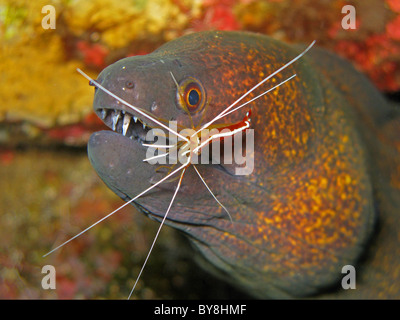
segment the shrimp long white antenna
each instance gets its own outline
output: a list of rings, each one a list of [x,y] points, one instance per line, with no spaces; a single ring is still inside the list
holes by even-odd
[[[159,149],[169,149],[177,147],[177,144],[169,145],[164,145],[150,144],[142,143],[142,146]],[[142,160],[143,162],[147,162],[152,160],[168,156],[170,152],[169,150],[168,152],[167,152],[150,157]]]
[[[233,221],[231,216],[229,212],[225,206],[220,202],[211,190],[207,184],[204,179],[201,175],[196,166],[193,163],[193,167],[197,173],[201,180],[208,190],[213,197],[216,201],[226,212],[232,224],[233,224]]]
[[[190,140],[167,126],[153,117],[149,116],[149,115],[138,108],[129,103],[123,99],[119,97],[104,87],[81,70],[81,69],[77,68],[77,71],[94,85],[126,106],[145,117],[162,127],[175,135],[188,142]]]
[[[171,208],[175,198],[180,188],[183,177],[186,170],[186,168],[184,168],[181,173],[180,178],[173,196],[168,207],[167,211],[166,211],[158,229],[153,241],[146,258],[139,273],[131,291],[128,297],[128,301],[129,300],[134,291],[143,271],[146,265],[154,246],[161,230],[164,224],[168,214]]]
[[[256,89],[268,80],[292,64],[306,54],[316,42],[316,40],[314,40],[306,49],[297,56],[284,65],[283,66],[272,73],[241,96],[234,102],[229,106],[213,119],[204,125],[193,134],[194,135],[206,128],[219,119],[226,113],[229,111],[238,103],[253,91]]]
[[[222,115],[218,116],[217,115],[217,119],[220,119],[228,115],[229,114],[234,112],[249,104],[254,101],[258,99],[264,95],[274,90],[285,83],[289,81],[297,75],[295,74],[283,81],[271,88],[261,94],[250,100],[227,112]]]
[[[172,148],[177,146],[176,144],[172,145],[162,145],[152,144],[148,144],[142,143],[142,146],[154,148]]]
[[[146,158],[141,161],[145,162],[148,162],[155,159],[162,158],[168,156],[168,153],[164,153],[162,154],[157,155],[147,158]]]
[[[172,172],[160,180],[159,181],[142,192],[110,213],[97,221],[85,229],[55,248],[50,251],[44,255],[42,256],[44,257],[48,256],[48,255],[64,246],[65,245],[75,239],[95,226],[123,208],[129,204],[157,186],[188,165],[188,163],[185,163],[177,169]]]

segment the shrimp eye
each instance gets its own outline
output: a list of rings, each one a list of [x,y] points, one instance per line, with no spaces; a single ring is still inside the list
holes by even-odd
[[[190,113],[190,114],[194,114],[202,110],[206,101],[205,96],[205,92],[204,88],[200,82],[196,79],[190,77],[182,81],[179,85],[177,96],[178,103],[183,110]]]

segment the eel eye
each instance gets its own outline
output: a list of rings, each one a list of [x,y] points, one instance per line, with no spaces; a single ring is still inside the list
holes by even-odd
[[[204,106],[205,102],[205,91],[203,87],[199,81],[195,79],[190,77],[182,81],[179,85],[178,91],[177,93],[178,103],[183,110],[192,114],[196,113],[202,110]]]
[[[184,95],[186,104],[189,109],[193,109],[197,108],[200,103],[201,99],[201,91],[197,88],[193,88],[195,87],[187,89]]]

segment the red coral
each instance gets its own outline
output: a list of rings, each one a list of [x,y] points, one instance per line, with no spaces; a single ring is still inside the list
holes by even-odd
[[[105,59],[107,56],[109,52],[109,50],[100,44],[92,44],[82,40],[77,42],[77,48],[79,52],[80,52],[86,65],[96,67],[103,68],[106,66]]]
[[[235,0],[203,0],[203,5],[206,7],[215,7],[220,5],[221,6],[232,7],[239,1]]]
[[[327,32],[327,34],[330,38],[334,39],[336,38],[338,33],[342,30],[341,22],[337,21],[330,26]]]
[[[211,11],[211,17],[210,22],[212,26],[219,30],[238,30],[240,27],[232,11],[232,8],[228,6],[222,5],[218,5],[210,9]]]
[[[72,124],[74,125],[69,125],[56,128],[49,129],[47,133],[49,138],[56,140],[63,141],[71,139],[74,139],[82,137],[85,133],[86,129],[79,124]]]
[[[19,295],[17,285],[13,282],[9,280],[5,279],[3,279],[0,283],[0,298],[3,299],[16,299],[20,298]]]
[[[8,165],[12,164],[13,161],[15,157],[15,152],[12,150],[1,150],[0,148],[0,163],[3,165]]]
[[[204,9],[202,17],[199,19],[194,19],[191,21],[193,29],[197,31],[213,29],[222,30],[240,30],[240,25],[235,16],[233,12],[233,8],[237,1],[238,0],[204,0],[203,3]]]
[[[83,124],[86,128],[94,130],[98,130],[106,128],[106,127],[100,118],[93,112],[90,113],[84,117],[83,122]]]
[[[345,56],[350,60],[354,61],[364,72],[368,74],[372,81],[382,90],[391,91],[395,91],[399,89],[400,85],[399,81],[396,77],[396,71],[399,67],[398,63],[396,59],[400,54],[400,46],[391,40],[387,34],[371,35],[365,42],[343,41],[338,42],[335,47],[335,51]]]
[[[93,113],[89,113],[81,122],[69,125],[60,126],[52,128],[47,129],[43,129],[43,133],[52,141],[66,143],[72,145],[78,145],[87,141],[91,133],[101,130],[105,130],[109,128]]]
[[[77,284],[76,282],[64,277],[61,277],[57,276],[57,289],[58,297],[61,299],[73,299],[75,296],[77,292]]]
[[[386,25],[386,32],[389,38],[393,39],[394,40],[400,40],[400,15]]]
[[[400,0],[386,0],[386,2],[392,11],[400,13]]]

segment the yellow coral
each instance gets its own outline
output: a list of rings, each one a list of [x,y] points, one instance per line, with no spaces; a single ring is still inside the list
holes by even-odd
[[[93,92],[89,89],[87,81],[77,74],[76,68],[83,65],[77,61],[64,62],[63,50],[60,39],[54,36],[43,37],[32,39],[22,35],[20,41],[7,44],[0,53],[0,95],[2,99],[0,106],[0,120],[29,120],[41,126],[48,127],[60,122],[64,124],[79,121],[81,116],[91,110]]]
[[[105,0],[96,1],[88,0],[83,0],[79,1],[75,0],[70,2],[65,12],[65,18],[72,32],[78,35],[82,34],[89,27],[95,29],[100,32],[114,27],[131,19],[135,16],[140,13],[140,5],[135,7],[134,3],[139,3],[142,1],[120,0],[121,1]]]
[[[42,20],[44,16],[42,13],[42,8],[49,4],[55,7],[56,17],[58,17],[66,0],[61,1],[37,0],[33,1],[25,0],[14,0],[10,1],[0,1],[0,10],[1,14],[0,19],[0,39],[2,40],[18,39],[20,35],[38,36],[48,31],[42,28]]]
[[[93,92],[88,86],[87,82],[76,71],[77,66],[83,68],[83,62],[76,60],[66,60],[67,53],[64,40],[66,36],[77,39],[85,39],[89,33],[96,34],[98,39],[111,50],[125,47],[135,40],[156,41],[167,41],[179,35],[184,29],[190,16],[198,15],[201,5],[201,0],[180,0],[179,6],[172,0],[52,0],[5,0],[0,2],[0,40],[2,44],[0,48],[0,121],[9,120],[27,120],[44,127],[75,122],[81,120],[83,114],[91,111]],[[55,6],[57,19],[56,30],[42,29],[42,7],[49,4]]]
[[[163,38],[163,33],[172,30],[183,30],[188,22],[188,18],[171,0],[153,0],[149,1],[143,0],[139,1],[125,0],[116,1],[110,0],[100,0],[96,1],[86,0],[72,2],[67,8],[65,14],[66,21],[71,30],[78,36],[82,35],[89,27],[101,33],[101,40],[111,48],[120,48],[128,45],[135,40],[146,39],[150,36],[156,36],[158,40],[168,40]],[[190,1],[187,5],[190,8],[198,6],[199,3]]]

